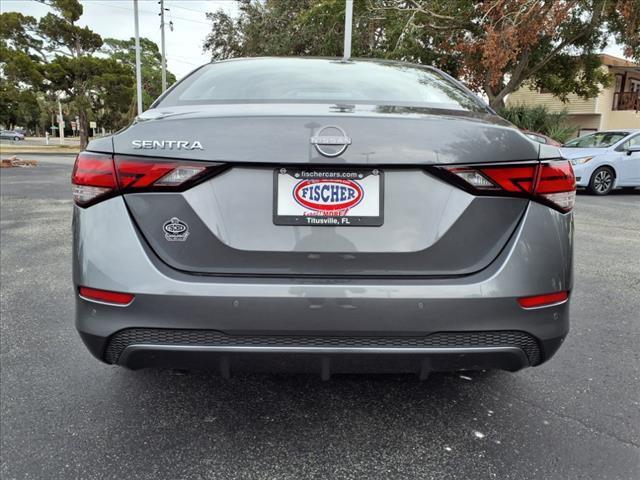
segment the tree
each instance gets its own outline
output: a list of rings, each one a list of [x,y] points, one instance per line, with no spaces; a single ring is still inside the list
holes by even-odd
[[[155,99],[161,95],[162,91],[162,58],[157,44],[148,38],[140,38],[143,109],[147,109]],[[103,50],[109,57],[130,68],[133,76],[135,74],[135,39],[131,38],[127,40],[123,40],[108,38],[104,40],[104,46]],[[135,97],[134,92],[130,109],[130,115],[132,119],[136,114]],[[167,70],[167,81],[169,85],[176,81],[175,75]]]
[[[502,107],[505,96],[518,88],[526,80],[564,99],[571,92],[588,98],[598,95],[600,85],[609,83],[607,73],[600,69],[601,64],[595,52],[605,46],[606,38],[602,30],[607,11],[607,0],[582,1],[494,0],[474,4],[470,2],[430,2],[416,0],[394,7],[415,15],[414,22],[428,23],[426,29],[435,38],[434,47],[445,56],[453,46],[455,73],[474,89],[485,93],[492,108]]]
[[[0,14],[0,123],[10,128],[17,126],[27,127],[31,129],[36,127],[39,115],[39,107],[37,101],[37,91],[27,86],[31,84],[40,84],[44,78],[42,69],[38,62],[38,55],[29,51],[27,29],[35,26],[35,20],[31,17],[26,17],[16,12]],[[7,38],[13,38],[13,49]]]
[[[612,36],[625,45],[630,56],[640,57],[640,2],[636,0],[488,0],[480,2],[465,0],[364,0],[354,2],[354,18],[353,55],[404,60],[437,66],[466,82],[471,88],[486,95],[494,108],[502,107],[505,97],[527,81],[564,99],[571,92],[587,98],[595,96],[601,87],[610,81],[597,54]],[[240,0],[240,15],[233,19],[221,10],[207,14],[212,23],[212,33],[205,39],[204,48],[216,59],[244,56],[279,55],[318,55],[341,56],[344,15],[344,2],[340,0]]]
[[[40,109],[37,96],[32,90],[21,90],[14,85],[7,82],[0,82],[0,124],[4,125],[11,129],[17,126],[25,127],[29,129],[34,129],[39,125]]]
[[[240,13],[235,19],[221,10],[207,14],[207,18],[212,22],[212,31],[206,38],[203,46],[205,51],[210,51],[213,59],[223,59],[245,56],[300,56],[304,55],[327,56],[341,56],[343,44],[344,12],[345,5],[344,0],[239,0]],[[352,48],[355,56],[371,56],[375,54],[382,55],[389,50],[389,41],[382,33],[378,25],[380,20],[366,1],[355,1],[354,6],[354,22]],[[402,14],[389,11],[387,17],[396,17]],[[388,21],[386,27],[392,22]]]
[[[130,96],[132,79],[130,69],[116,60],[94,56],[103,45],[102,38],[88,28],[76,25],[84,10],[78,0],[51,0],[50,6],[55,13],[49,13],[37,21],[32,17],[24,16],[13,11],[0,14],[0,59],[2,63],[2,82],[17,82],[21,86],[65,96],[78,116],[81,148],[85,148],[88,142],[89,115],[94,112],[108,120],[127,110],[131,102]]]

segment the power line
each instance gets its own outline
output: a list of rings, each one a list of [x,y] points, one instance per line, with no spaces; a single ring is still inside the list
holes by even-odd
[[[199,13],[208,13],[201,10],[196,9],[182,6],[183,5],[176,5],[172,3],[170,7],[194,12]],[[210,3],[233,3],[236,1],[234,0],[214,0],[214,1]]]
[[[175,8],[185,10],[194,12],[199,13],[207,13],[200,10],[190,8],[177,5],[171,4],[171,8]]]
[[[121,6],[119,5],[102,3],[94,0],[88,4],[94,5],[98,5],[109,8],[114,8],[124,10],[131,12],[132,11],[130,8]],[[197,23],[210,26],[211,25],[209,22],[191,19],[172,15],[172,18],[194,23]],[[178,8],[195,12],[200,13],[206,13],[199,10],[179,6],[175,5],[172,5],[172,8]],[[31,0],[33,1],[50,7],[53,5],[47,0]],[[157,13],[149,10],[139,9],[138,11],[141,13],[145,13],[155,15]]]
[[[100,5],[105,7],[125,10],[130,12],[132,11],[130,8],[112,4],[107,4],[95,1],[93,1],[89,4],[96,5]],[[182,17],[172,16],[172,18],[194,23],[197,23],[209,26],[212,25],[208,22],[195,20]],[[148,10],[139,9],[139,13],[145,13],[155,15],[157,15],[157,12],[153,12]]]

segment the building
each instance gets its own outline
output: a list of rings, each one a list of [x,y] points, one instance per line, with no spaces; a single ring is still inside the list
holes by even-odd
[[[569,95],[566,103],[549,93],[543,93],[525,86],[512,93],[507,100],[507,105],[544,105],[548,107],[549,111],[556,112],[566,109],[569,114],[569,121],[578,127],[577,136],[583,135],[595,131],[622,128],[640,128],[640,64],[602,53],[601,57],[603,65],[614,78],[610,87],[602,89],[597,97],[586,100],[574,94]]]

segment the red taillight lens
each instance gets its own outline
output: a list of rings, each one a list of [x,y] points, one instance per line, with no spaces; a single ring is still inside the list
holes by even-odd
[[[206,166],[189,164],[185,163],[168,161],[162,162],[138,159],[116,158],[115,162],[119,184],[121,189],[145,189],[153,187],[161,187],[178,186],[188,181],[192,180],[206,170]]]
[[[85,152],[81,152],[77,157],[74,166],[72,175],[73,193],[74,200],[78,205],[85,206],[90,204],[100,197],[106,197],[115,191],[117,187],[117,182],[112,157],[108,155]]]
[[[490,167],[480,168],[481,173],[490,179],[496,185],[501,189],[508,192],[519,193],[532,193],[534,185],[537,165],[510,166],[502,168],[496,167]]]
[[[118,305],[128,305],[135,299],[133,294],[118,292],[97,289],[86,287],[79,287],[79,295],[84,298],[90,300]]]
[[[565,302],[568,298],[568,291],[563,291],[561,292],[556,292],[547,294],[525,297],[518,298],[518,302],[522,308],[536,308],[554,305]]]
[[[539,178],[535,193],[556,205],[563,211],[567,212],[573,209],[575,204],[576,190],[576,184],[574,171],[569,161],[558,161],[544,164],[541,164]]]
[[[573,208],[575,201],[575,177],[570,162],[562,160],[546,163],[500,165],[479,165],[460,167],[445,167],[446,170],[454,174],[460,179],[477,191],[496,192],[533,197],[544,200],[564,212],[568,212]]]
[[[148,159],[116,156],[115,160],[111,155],[81,152],[76,159],[72,177],[74,200],[79,206],[88,206],[115,194],[136,191],[154,191],[181,190],[193,184],[213,170],[221,170],[221,164],[174,161],[168,160]]]

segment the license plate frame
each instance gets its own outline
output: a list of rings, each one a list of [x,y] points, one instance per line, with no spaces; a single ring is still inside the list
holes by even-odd
[[[273,180],[273,224],[285,226],[374,227],[382,226],[384,222],[384,172],[375,167],[339,168],[282,167],[274,169]],[[341,202],[336,205],[324,206],[303,198],[305,196],[327,198],[326,192],[331,192],[334,198],[347,198],[347,202]],[[358,191],[362,194],[355,205],[348,205],[354,201],[350,196],[358,197]],[[307,189],[312,185],[315,191]],[[340,206],[348,206],[341,210]],[[309,206],[316,205],[318,209]]]

